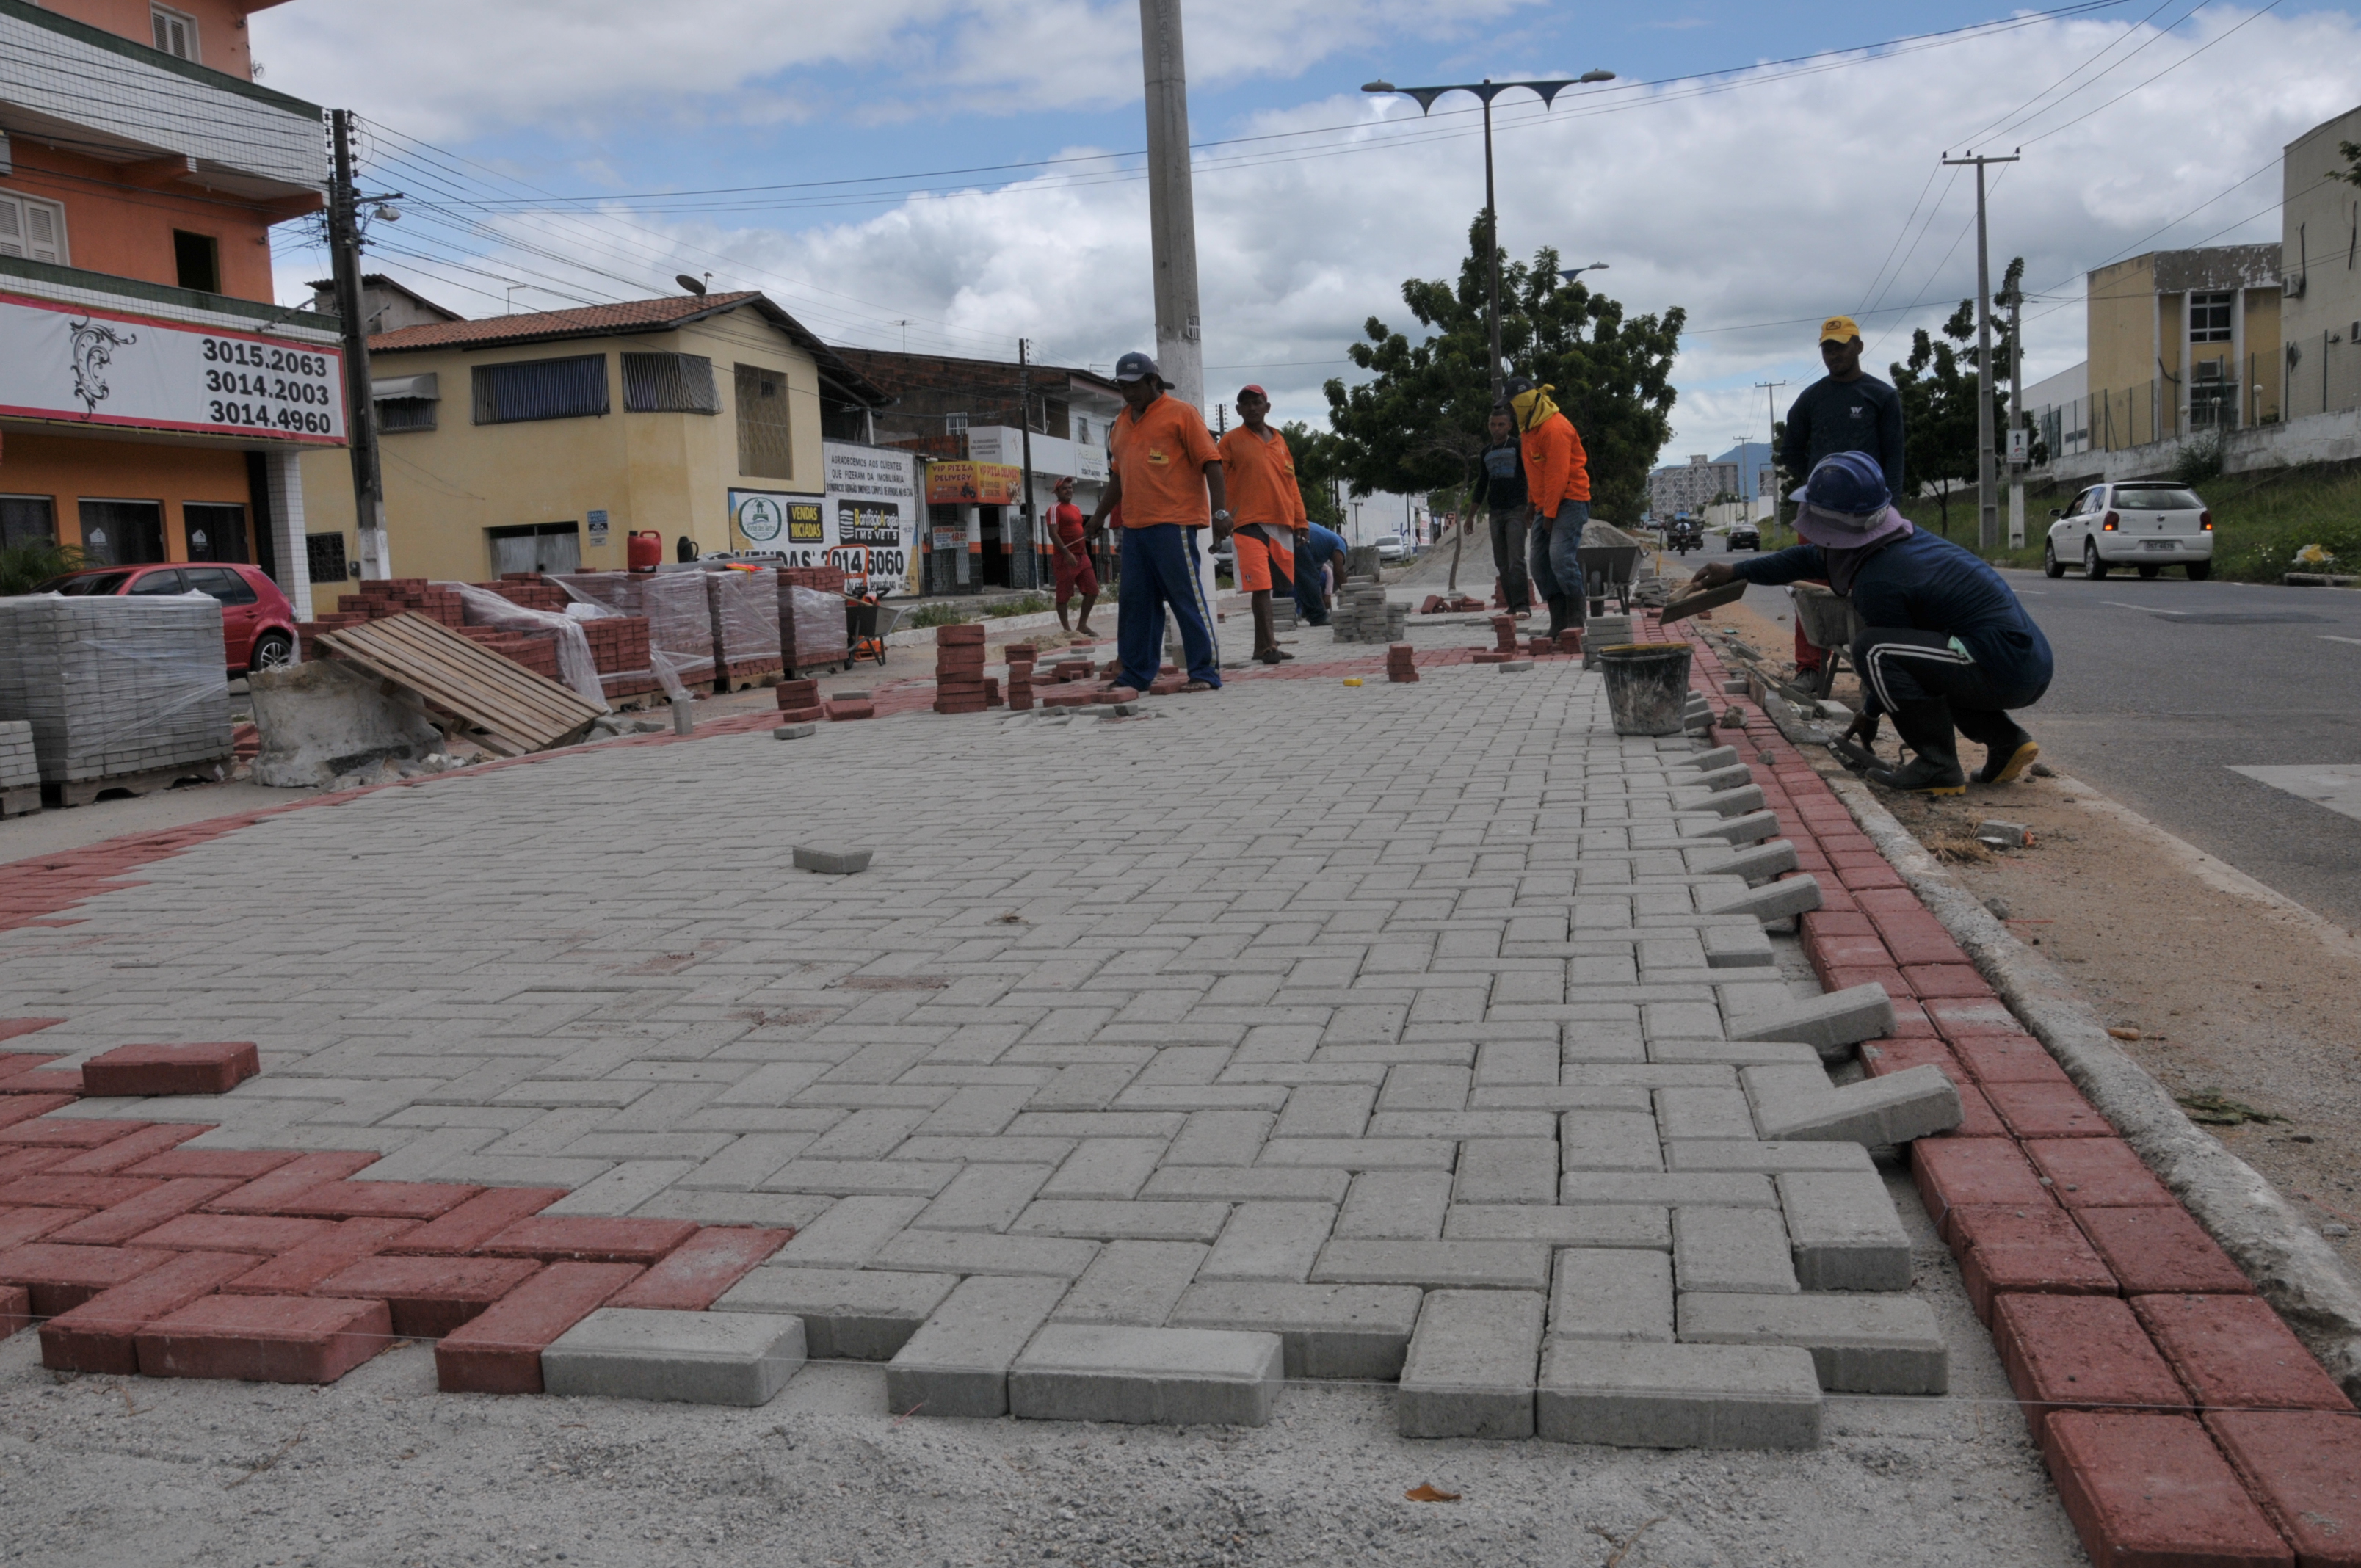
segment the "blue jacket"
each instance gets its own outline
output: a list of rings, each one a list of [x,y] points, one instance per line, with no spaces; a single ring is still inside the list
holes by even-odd
[[[2053,654],[2046,639],[2005,582],[1983,560],[1934,533],[1916,529],[1875,553],[1859,566],[1849,598],[1861,623],[1867,628],[1904,628],[1940,632],[1958,640],[1996,690],[2010,696],[2012,707],[2032,702],[2046,691],[2054,673]],[[1806,579],[1826,580],[1829,572],[1819,546],[1802,544],[1734,564],[1735,575],[1752,583],[1775,587]]]
[[[1309,525],[1309,540],[1302,553],[1307,561],[1315,566],[1325,563],[1330,557],[1345,554],[1348,548],[1346,541],[1338,533],[1315,522]]]

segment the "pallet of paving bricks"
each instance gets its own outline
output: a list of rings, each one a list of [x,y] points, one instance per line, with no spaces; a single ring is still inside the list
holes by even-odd
[[[41,809],[39,777],[31,724],[25,720],[0,721],[0,818],[27,815]]]
[[[326,632],[322,641],[328,651],[418,697],[428,708],[449,714],[481,733],[487,749],[503,755],[518,755],[555,746],[579,737],[603,710],[559,682],[542,676],[422,616],[406,615]]]
[[[575,597],[645,621],[650,663],[638,668],[666,668],[685,687],[709,687],[715,679],[717,652],[705,572],[685,569],[653,573],[588,572],[558,575],[550,579]]]
[[[716,688],[725,691],[744,690],[775,678],[784,672],[778,577],[773,568],[728,569],[704,574],[713,644]]]
[[[105,788],[160,788],[152,776],[170,769],[216,777],[233,751],[219,603],[192,595],[156,598],[0,598],[0,718],[27,723],[41,786],[50,795],[66,789],[78,798]]]
[[[851,652],[845,602],[840,590],[842,573],[830,567],[839,586],[826,587],[815,579],[822,574],[816,568],[789,568],[777,573],[776,616],[784,663],[790,673],[800,677],[823,669],[850,667]]]

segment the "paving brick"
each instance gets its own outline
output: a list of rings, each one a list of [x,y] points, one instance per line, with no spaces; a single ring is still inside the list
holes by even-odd
[[[1960,1207],[2054,1208],[2047,1189],[2013,1140],[1996,1139],[1925,1139],[1911,1146],[1911,1168],[1923,1203],[1944,1240],[1957,1248],[1949,1215]]]
[[[1805,1291],[1898,1291],[1909,1288],[1912,1274],[1910,1237],[1882,1177],[1872,1172],[1796,1172],[1775,1176],[1797,1280]]]
[[[1736,1089],[1696,1087],[1670,1087],[1654,1090],[1655,1115],[1660,1136],[1665,1140],[1736,1139],[1753,1141],[1757,1135],[1746,1096]]]
[[[276,1213],[312,1188],[326,1182],[340,1180],[377,1161],[379,1155],[362,1151],[336,1151],[301,1156],[276,1168],[204,1205],[210,1212],[236,1213]]]
[[[1294,1283],[1201,1282],[1189,1287],[1169,1316],[1170,1326],[1276,1332],[1282,1343],[1286,1377],[1395,1381],[1400,1377],[1423,1297],[1414,1287],[1313,1285]]]
[[[1260,1162],[1267,1166],[1297,1167],[1325,1167],[1353,1171],[1386,1169],[1452,1169],[1457,1146],[1449,1139],[1317,1139],[1284,1140],[1276,1138],[1267,1144]]]
[[[1566,1171],[1653,1171],[1663,1169],[1662,1144],[1653,1112],[1569,1111],[1560,1118],[1560,1146],[1562,1168]]]
[[[1040,1189],[1040,1196],[1048,1200],[1126,1201],[1132,1199],[1157,1168],[1167,1147],[1165,1141],[1153,1139],[1083,1139]]]
[[[1454,1176],[1448,1171],[1367,1171],[1357,1174],[1334,1226],[1336,1236],[1356,1239],[1432,1240],[1440,1236],[1444,1216],[1450,1204]]]
[[[591,1312],[541,1352],[543,1386],[548,1394],[758,1407],[768,1402],[803,1365],[806,1355],[804,1325],[793,1316],[608,1306]]]
[[[1113,1241],[1119,1239],[1212,1242],[1221,1234],[1231,1206],[1220,1202],[1041,1201],[1028,1205],[1011,1229],[1011,1235],[1048,1235]]]
[[[1352,1240],[1338,1238],[1323,1247],[1311,1273],[1312,1283],[1417,1285],[1434,1289],[1460,1288],[1543,1291],[1548,1287],[1551,1252],[1545,1245],[1512,1242]]]
[[[171,1260],[173,1254],[141,1249],[62,1245],[38,1241],[0,1251],[0,1283],[26,1288],[34,1311],[41,1317],[54,1317]]]
[[[1353,1181],[1366,1179],[1337,1169],[1167,1166],[1151,1177],[1139,1195],[1146,1200],[1217,1200],[1228,1201],[1299,1201],[1340,1204]]]
[[[21,1176],[44,1173],[76,1157],[78,1152],[69,1148],[49,1148],[25,1146],[0,1152],[0,1180],[11,1180]]]
[[[389,1306],[394,1333],[415,1338],[443,1338],[538,1273],[541,1265],[528,1258],[396,1256],[379,1255],[348,1266],[319,1282],[309,1293],[316,1296],[382,1300]]]
[[[1275,1333],[1186,1328],[1114,1327],[1052,1322],[1036,1334],[1007,1372],[1009,1412],[1022,1419],[1107,1421],[1136,1424],[1261,1426],[1267,1422],[1282,1371],[1282,1341]]]
[[[92,1213],[92,1210],[81,1208],[35,1208],[0,1210],[0,1251],[38,1240]]]
[[[1195,1243],[1124,1240],[1108,1245],[1061,1299],[1051,1321],[1060,1322],[1149,1327],[1161,1326],[1212,1249]]]
[[[1963,1286],[1977,1317],[1989,1324],[1994,1299],[2002,1293],[2116,1296],[2119,1288],[2114,1276],[2065,1212],[2046,1203],[2038,1206],[1974,1206],[1953,1211],[1949,1242],[1960,1261]]]
[[[125,1283],[103,1291],[40,1326],[41,1365],[51,1369],[130,1376],[139,1371],[135,1335],[148,1324],[215,1291],[225,1280],[250,1266],[246,1257],[223,1253],[192,1253],[171,1258]]]
[[[157,1157],[212,1129],[201,1124],[158,1124],[87,1150],[71,1154],[47,1168],[56,1174],[123,1174],[131,1167]],[[140,1172],[145,1175],[192,1173]]]
[[[1566,1205],[1637,1204],[1654,1206],[1694,1204],[1770,1207],[1777,1201],[1768,1177],[1746,1172],[1620,1172],[1578,1171],[1565,1173],[1560,1183],[1560,1202]]]
[[[2249,1295],[2152,1294],[2131,1299],[2133,1312],[2202,1409],[2318,1409],[2353,1414],[2354,1407],[2274,1310],[2257,1297]]]
[[[227,1293],[262,1295],[300,1295],[308,1293],[321,1279],[361,1259],[372,1256],[416,1228],[413,1222],[367,1218],[340,1222],[298,1222],[324,1227],[310,1239],[300,1242],[224,1286]],[[270,1216],[236,1216],[251,1223],[269,1220]]]
[[[1263,1111],[1206,1111],[1191,1113],[1180,1135],[1166,1148],[1161,1167],[1250,1167],[1279,1119]]]
[[[893,1356],[960,1282],[955,1275],[769,1266],[753,1270],[714,1302],[712,1310],[792,1314],[805,1323],[807,1354],[813,1358],[883,1361]]]
[[[235,1178],[250,1182],[306,1157],[293,1151],[264,1151],[176,1148],[143,1160],[123,1172],[129,1176],[153,1178],[209,1177]]]
[[[205,1201],[237,1185],[234,1179],[173,1179],[52,1233],[49,1239],[63,1244],[113,1245],[127,1242],[170,1219],[190,1212]]]
[[[961,1282],[886,1365],[886,1400],[893,1415],[991,1419],[1009,1412],[1008,1368],[1053,1311],[1068,1287],[1063,1279],[1013,1276],[976,1276]]]
[[[1547,1327],[1550,1339],[1672,1342],[1675,1327],[1673,1264],[1668,1255],[1646,1249],[1566,1249],[1555,1253]]]
[[[2079,1209],[2072,1216],[2128,1295],[2159,1292],[2251,1293],[2256,1287],[2184,1209],[2176,1204],[2168,1207]]]
[[[1806,873],[1786,876],[1714,899],[1702,912],[1709,914],[1745,914],[1765,922],[1819,911],[1828,901],[1827,893],[1817,876]],[[1772,870],[1782,859],[1792,862],[1793,846],[1781,852],[1774,844],[1757,847],[1772,850],[1771,857],[1747,864],[1745,870]]]
[[[539,1358],[543,1349],[632,1281],[642,1270],[631,1264],[563,1261],[552,1263],[480,1314],[436,1343],[437,1387],[444,1392],[540,1393],[544,1387]]]
[[[1543,1355],[1535,1400],[1537,1434],[1549,1441],[1650,1448],[1807,1449],[1818,1443],[1822,1406],[1819,1382],[1810,1353],[1798,1347],[1611,1343],[1554,1340]]]
[[[1773,1065],[1784,1066],[1818,1066],[1821,1060],[1818,1051],[1797,1041],[1660,1040],[1649,1043],[1646,1052],[1651,1062],[1671,1065],[1713,1065],[1731,1067]]]
[[[0,1341],[9,1338],[33,1325],[34,1316],[30,1304],[29,1294],[23,1287],[0,1286]]]
[[[337,1219],[368,1217],[426,1221],[450,1213],[483,1190],[456,1183],[338,1180],[320,1183],[278,1207],[277,1212],[296,1216]]]
[[[716,1226],[704,1228],[653,1266],[611,1300],[616,1309],[701,1312],[748,1273],[769,1259],[795,1234],[787,1229]]]
[[[1590,1248],[1642,1248],[1668,1252],[1670,1247],[1669,1209],[1635,1204],[1586,1205],[1456,1205],[1447,1212],[1443,1234],[1445,1239],[1539,1242],[1552,1245]]]
[[[1787,1172],[1872,1172],[1876,1168],[1865,1146],[1856,1142],[1810,1142],[1711,1140],[1668,1142],[1664,1146],[1668,1168],[1675,1171],[1752,1172],[1773,1175]]]
[[[775,1259],[784,1266],[836,1268],[857,1267],[868,1262],[884,1244],[902,1233],[928,1205],[926,1198],[860,1195],[840,1198],[814,1222],[803,1227]]]
[[[1923,1009],[1939,1035],[1956,1047],[1977,1036],[2023,1036],[2023,1025],[2006,1005],[1996,998],[1935,999],[1926,1003]]]
[[[145,1376],[219,1378],[313,1385],[333,1383],[387,1347],[391,1338],[387,1310],[383,1302],[263,1296],[213,1295],[201,1299],[145,1326],[135,1337],[139,1371]]]
[[[44,1207],[106,1209],[156,1190],[161,1183],[145,1179],[96,1176],[66,1176],[46,1173],[18,1177],[0,1185],[0,1204]]]
[[[421,1224],[382,1250],[391,1255],[453,1254],[469,1252],[517,1221],[531,1217],[567,1193],[561,1188],[496,1188],[483,1190]],[[382,1184],[355,1183],[358,1187]]]
[[[0,1146],[11,1146],[30,1141],[12,1136],[20,1125],[73,1103],[80,1092],[10,1093],[5,1086],[11,1082],[22,1083],[22,1074],[0,1082]]]
[[[1962,1116],[1958,1088],[1936,1067],[1925,1066],[1895,1074],[1867,1078],[1841,1086],[1831,1085],[1816,1069],[1795,1067],[1747,1068],[1740,1074],[1763,1139],[1783,1141],[1847,1141],[1874,1146],[1904,1144],[1957,1127]]]
[[[251,1256],[274,1256],[335,1230],[333,1222],[283,1217],[183,1213],[130,1239],[135,1246],[178,1251],[205,1251],[248,1255],[245,1267],[252,1267]]]
[[[1337,1226],[1337,1210],[1325,1203],[1250,1202],[1237,1205],[1198,1273],[1205,1280],[1302,1282]]]
[[[2125,1409],[2149,1413],[2190,1411],[2190,1398],[2125,1302],[2114,1297],[2004,1294],[1995,1300],[1991,1325],[2003,1366],[2037,1441],[2056,1412],[2070,1409]]]
[[[1977,1081],[1987,1088],[2009,1083],[2070,1085],[2070,1080],[2054,1058],[2037,1038],[2020,1032],[1965,1033],[1951,1042],[1953,1051]]]
[[[870,1263],[873,1268],[963,1274],[1025,1275],[1071,1279],[1079,1277],[1095,1257],[1100,1245],[1093,1240],[1048,1236],[909,1231],[882,1247]]]
[[[2100,1207],[2163,1207],[2176,1201],[2149,1171],[2128,1144],[2115,1137],[2077,1139],[2027,1141],[2022,1148],[2040,1175],[2049,1178],[2056,1201],[2069,1210]]]
[[[1514,1289],[1435,1289],[1425,1295],[1395,1395],[1397,1429],[1402,1437],[1514,1439],[1531,1437],[1534,1431],[1534,1384],[1544,1329],[1546,1299],[1539,1291]]]
[[[1799,1289],[1784,1225],[1777,1210],[1679,1206],[1673,1211],[1673,1264],[1680,1290],[1722,1290],[1752,1293],[1793,1292]]]
[[[1452,1202],[1465,1204],[1497,1203],[1554,1204],[1556,1193],[1560,1148],[1554,1137],[1489,1138],[1471,1141],[1463,1146],[1450,1191]],[[1550,1117],[1543,1116],[1544,1127],[1550,1124]]]
[[[478,1245],[477,1251],[489,1256],[525,1257],[543,1261],[647,1265],[659,1261],[698,1230],[694,1222],[643,1217],[535,1216],[514,1222]]]
[[[258,1051],[253,1042],[123,1045],[82,1063],[84,1092],[94,1097],[119,1097],[225,1094],[238,1083],[260,1072]]]
[[[1986,1083],[1982,1091],[2010,1133],[2020,1139],[2055,1139],[2112,1136],[2115,1129],[2070,1083],[2005,1082]]]
[[[2275,1411],[2224,1410],[2206,1414],[2204,1424],[2256,1502],[2295,1550],[2301,1568],[2355,1568],[2361,1563],[2361,1421],[2348,1415],[2303,1410]]]
[[[2297,1561],[2197,1420],[2169,1414],[2063,1413],[2052,1417],[2042,1447],[2059,1497],[2095,1568],[2257,1568],[2292,1564]]]
[[[1727,1033],[1735,1039],[1795,1041],[1812,1045],[1825,1058],[1841,1058],[1854,1044],[1888,1036],[1894,1020],[1894,1002],[1884,989],[1875,984],[1864,984],[1829,992],[1817,998],[1762,1009],[1731,1021]]]
[[[999,1232],[1007,1230],[1056,1172],[1054,1168],[1044,1165],[972,1164],[961,1172],[910,1223],[915,1228]]]
[[[1678,1331],[1681,1343],[1798,1346],[1810,1352],[1821,1388],[1830,1392],[1938,1396],[1948,1391],[1948,1347],[1930,1304],[1913,1296],[1817,1293],[1757,1295],[1695,1291],[1680,1298]]]

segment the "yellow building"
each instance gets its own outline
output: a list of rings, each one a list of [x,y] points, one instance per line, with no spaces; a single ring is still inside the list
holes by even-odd
[[[2344,178],[2351,166],[2340,148],[2361,140],[2361,106],[2313,127],[2286,146],[2283,159],[2282,264],[2285,280],[2285,359],[2289,378],[2288,417],[2296,418],[2361,408],[2361,189]]]
[[[391,574],[469,582],[519,570],[622,569],[631,532],[654,531],[669,561],[685,540],[695,554],[771,547],[739,532],[732,509],[754,498],[775,501],[763,514],[817,518],[827,489],[823,441],[867,440],[870,414],[885,398],[817,337],[758,291],[655,299],[557,312],[423,323],[372,336],[368,346],[382,451]],[[318,560],[324,535],[341,535],[349,573],[358,575],[351,484],[343,452],[306,457],[308,522]]]
[[[2101,450],[2117,450],[2194,432],[2246,428],[2283,418],[2279,246],[2273,244],[2153,252],[2089,273],[2087,332],[2091,444]]]

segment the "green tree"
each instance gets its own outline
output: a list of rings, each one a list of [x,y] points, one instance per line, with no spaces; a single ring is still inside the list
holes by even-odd
[[[1644,510],[1647,476],[1669,434],[1669,414],[1676,396],[1669,377],[1686,313],[1680,308],[1627,318],[1621,303],[1559,277],[1559,254],[1544,247],[1526,264],[1501,256],[1501,351],[1517,372],[1556,388],[1553,397],[1584,440],[1596,510],[1604,518],[1630,521]],[[1355,387],[1334,378],[1326,383],[1332,425],[1344,443],[1352,491],[1425,494],[1466,485],[1469,464],[1485,444],[1492,398],[1486,313],[1487,282],[1481,215],[1471,225],[1469,252],[1455,283],[1411,279],[1402,286],[1402,300],[1427,334],[1416,344],[1373,315],[1366,324],[1367,341],[1350,345],[1351,359],[1373,377]]]
[[[2339,152],[2347,160],[2348,170],[2342,171],[2331,171],[2331,177],[2361,186],[2361,143],[2340,142]]]
[[[1905,427],[1905,463],[1908,477],[1923,491],[1931,488],[1938,505],[1939,529],[1948,538],[1949,500],[1957,487],[1975,485],[1979,467],[1977,400],[1985,383],[1975,342],[1975,310],[1973,299],[1964,300],[1941,327],[1939,340],[1922,328],[1915,332],[1908,361],[1890,366],[1893,382],[1902,401]],[[1993,364],[2004,368],[2011,363],[2012,345],[2002,309],[2021,282],[2025,261],[2020,256],[2009,263],[2001,290],[1994,294]],[[1999,377],[1991,382],[1996,440],[2008,424],[2006,396]]]
[[[1349,466],[1341,438],[1330,432],[1315,430],[1301,421],[1282,423],[1280,430],[1294,461],[1300,488],[1310,520],[1334,530],[1343,530],[1344,514],[1338,493],[1339,483],[1350,483]]]

